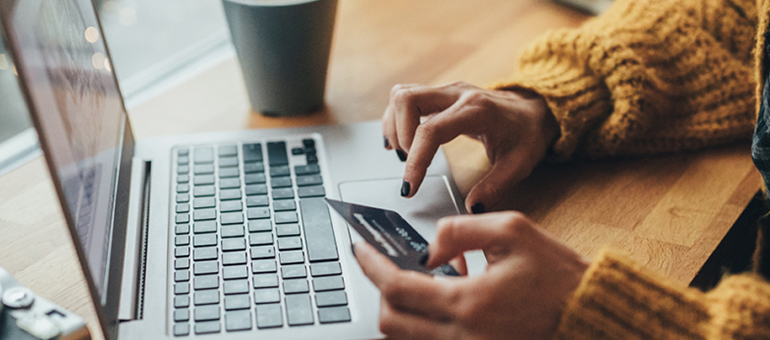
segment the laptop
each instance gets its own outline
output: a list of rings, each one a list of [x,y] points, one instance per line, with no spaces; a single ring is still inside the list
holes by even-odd
[[[435,222],[439,217],[466,213],[442,152],[437,153],[419,193],[409,201],[398,196],[404,165],[394,154],[383,149],[379,122],[319,127],[226,132],[135,140],[130,125],[95,8],[90,0],[0,0],[0,19],[5,42],[17,68],[20,83],[46,159],[89,288],[101,328],[107,339],[370,339],[383,337],[378,331],[379,293],[362,273],[349,249],[358,238],[340,217],[330,213],[323,197],[396,210],[429,241],[435,237]],[[467,255],[471,272],[483,271],[485,263],[481,253]]]

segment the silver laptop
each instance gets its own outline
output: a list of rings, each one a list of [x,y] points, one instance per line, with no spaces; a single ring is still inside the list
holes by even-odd
[[[377,328],[379,293],[361,272],[350,250],[355,237],[341,218],[330,213],[322,198],[327,197],[399,211],[430,241],[434,238],[434,223],[439,217],[464,213],[463,203],[441,152],[435,157],[419,194],[410,201],[398,196],[404,166],[394,154],[383,150],[379,122],[342,126],[228,132],[134,140],[95,8],[90,0],[0,0],[0,15],[5,41],[17,67],[20,83],[38,134],[96,309],[101,328],[108,339],[212,338],[224,339],[366,339],[382,337]],[[471,270],[483,271],[484,261],[478,253],[469,259]]]

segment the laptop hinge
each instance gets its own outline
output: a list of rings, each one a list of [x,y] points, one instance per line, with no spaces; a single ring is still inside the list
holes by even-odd
[[[132,178],[132,183],[142,183],[131,187],[131,198],[129,210],[129,221],[126,236],[127,242],[120,304],[118,317],[120,321],[129,321],[142,319],[144,293],[147,240],[149,217],[151,177],[151,161],[135,160],[133,172],[137,177]]]

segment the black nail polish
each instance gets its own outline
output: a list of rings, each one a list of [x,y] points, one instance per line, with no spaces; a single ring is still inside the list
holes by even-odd
[[[410,193],[411,186],[410,183],[404,180],[402,184],[401,190],[400,193],[402,197],[407,197]]]
[[[419,262],[420,266],[425,267],[429,259],[430,255],[427,251],[424,255],[423,254],[419,260]]]
[[[387,139],[388,138],[383,136],[384,143],[384,147],[387,148],[389,147],[389,140]]]
[[[405,152],[397,149],[396,152],[399,158],[402,162],[405,162],[407,158],[407,156]]]
[[[473,214],[480,214],[485,212],[485,208],[483,204],[481,203],[477,203],[471,207],[471,210]]]

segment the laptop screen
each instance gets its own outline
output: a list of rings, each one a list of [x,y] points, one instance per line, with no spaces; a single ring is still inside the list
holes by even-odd
[[[103,302],[104,297],[117,184],[122,142],[127,123],[125,112],[98,21],[91,0],[25,0],[16,2],[10,18],[5,17],[6,35],[15,52],[17,71],[24,81],[30,108],[53,175],[58,183],[63,206],[75,230],[96,289]]]

